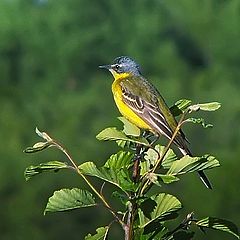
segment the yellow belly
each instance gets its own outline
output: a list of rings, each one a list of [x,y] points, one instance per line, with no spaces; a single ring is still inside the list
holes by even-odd
[[[147,123],[146,123],[137,115],[132,111],[132,109],[127,106],[122,100],[122,93],[121,88],[119,84],[120,79],[118,79],[114,81],[112,85],[112,90],[115,102],[121,114],[127,119],[131,122],[138,127],[142,129],[146,129],[151,130]]]

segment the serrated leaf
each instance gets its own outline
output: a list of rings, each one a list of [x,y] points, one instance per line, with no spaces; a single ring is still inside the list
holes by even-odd
[[[221,106],[221,103],[217,102],[209,102],[211,103],[197,104],[199,106],[200,110],[207,111],[214,111],[218,110]]]
[[[30,166],[27,168],[26,169],[24,173],[25,179],[28,180],[37,175],[41,173],[48,172],[56,172],[60,170],[61,169],[66,169],[70,167],[66,164],[67,163],[56,161],[49,161],[51,162],[44,163],[38,164],[40,165]]]
[[[205,218],[200,220],[196,222],[196,225],[202,228],[208,228],[223,231],[229,233],[233,235],[237,238],[240,239],[239,234],[237,226],[233,223],[229,221],[228,220],[211,217],[207,217]]]
[[[124,117],[118,117],[118,118],[124,125],[124,127],[123,132],[127,135],[133,136],[135,137],[139,137],[141,132],[139,128],[133,124]]]
[[[167,173],[167,175],[173,175],[184,174],[189,172],[200,171],[204,170],[209,169],[220,166],[219,161],[214,157],[209,155],[205,155],[201,157],[191,157],[187,155],[184,155],[180,160],[176,160],[171,166]]]
[[[105,226],[107,227],[101,227],[97,229],[96,230],[97,233],[93,235],[89,234],[85,237],[85,240],[106,240],[107,238],[107,237],[109,230],[109,226]]]
[[[117,145],[122,148],[130,148],[133,143],[125,140],[116,140]]]
[[[125,168],[127,169],[131,164],[132,166],[134,154],[129,152],[121,151],[120,151],[116,154],[114,154],[110,156],[110,157],[105,164],[104,167],[108,168],[117,169]]]
[[[175,182],[179,180],[180,179],[175,176],[171,175],[157,174],[155,175],[159,178],[157,179],[161,179],[162,182],[166,184],[169,184]]]
[[[191,105],[191,100],[186,99],[182,99],[178,101],[170,108],[170,110],[175,117],[182,114],[185,111],[189,108],[192,111],[196,111],[200,110],[205,111],[215,111],[221,107],[221,104],[218,102],[212,102],[208,103],[198,104]]]
[[[96,137],[98,140],[102,140],[106,141],[110,140],[111,141],[117,141],[121,140],[136,143],[141,144],[145,146],[149,146],[148,142],[145,138],[141,137],[135,138],[133,137],[131,138],[127,136],[121,131],[117,130],[117,129],[113,127],[111,128],[107,128],[100,132]]]
[[[45,215],[47,212],[52,212],[65,211],[79,208],[95,206],[96,205],[95,200],[91,193],[86,190],[78,189],[79,188],[74,188],[72,189],[62,189],[58,191],[55,191],[53,195],[48,199],[48,203],[44,212]]]
[[[164,169],[168,169],[172,164],[176,159],[177,161],[177,157],[176,155],[172,149],[168,149],[168,150],[163,160],[161,165]],[[163,152],[164,154],[165,147],[163,146],[159,146],[158,149],[159,149],[158,151],[160,152],[160,156],[162,156]]]
[[[39,142],[35,144],[31,147],[27,147],[24,151],[24,153],[33,153],[37,152],[42,151],[47,148],[52,146],[51,142]]]
[[[142,161],[141,164],[141,175],[142,175],[149,171],[150,167],[150,166],[154,166],[160,155],[160,157],[163,155],[165,147],[158,144],[158,145],[155,146],[155,150],[149,148],[144,157],[144,159],[147,161]],[[168,150],[162,162],[162,164],[161,166],[165,169],[169,169],[172,164],[177,158],[176,154],[174,153],[172,149],[168,149]],[[158,151],[159,155],[157,153]]]
[[[107,128],[101,131],[96,137],[99,141],[100,140],[128,140],[128,136],[127,138],[126,136],[123,132],[118,130],[114,127],[110,127],[108,128]]]
[[[168,220],[176,217],[176,212],[182,208],[181,203],[177,198],[169,194],[163,193],[159,193],[161,194],[153,195],[153,196],[149,198],[156,203],[156,205],[153,210],[149,213],[143,212],[140,207],[139,210],[139,219],[140,223],[139,227],[143,228],[150,227],[149,224],[155,224],[156,220],[158,222],[163,222],[166,220]]]
[[[187,99],[182,99],[178,101],[170,108],[170,110],[175,117],[180,115],[191,105],[192,101]]]
[[[211,124],[206,124],[204,119],[202,118],[189,118],[184,121],[185,122],[190,122],[196,124],[200,124],[205,128],[210,128],[214,126]]]
[[[150,172],[150,170],[152,167],[150,163],[150,161],[145,159],[145,160],[140,161],[140,175],[143,176],[149,172]]]
[[[125,192],[128,191],[135,191],[136,187],[132,180],[131,179],[127,170],[128,169],[112,169],[104,167],[102,167],[98,169],[94,163],[92,162],[85,162],[79,166],[79,168],[82,173],[87,175],[96,177],[108,182],[118,187]]]

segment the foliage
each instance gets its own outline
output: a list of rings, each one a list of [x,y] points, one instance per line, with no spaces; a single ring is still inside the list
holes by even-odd
[[[45,213],[50,212],[65,211],[74,209],[78,208],[95,206],[96,204],[94,199],[91,193],[85,190],[77,189],[78,188],[74,188],[72,189],[62,189],[58,191],[55,191],[52,197],[50,197],[45,210]]]
[[[111,83],[110,77],[98,70],[97,65],[108,63],[117,56],[124,54],[134,57],[141,65],[143,74],[155,84],[170,105],[180,98],[186,97],[198,102],[211,98],[219,100],[224,107],[218,114],[209,116],[205,123],[214,122],[215,128],[206,134],[198,127],[189,126],[185,131],[195,155],[202,155],[206,148],[220,159],[224,159],[223,163],[224,167],[209,173],[214,184],[215,194],[203,190],[199,192],[197,178],[185,176],[179,187],[171,186],[179,197],[184,190],[182,199],[187,207],[194,209],[201,204],[198,214],[204,216],[209,214],[232,219],[240,225],[239,204],[236,194],[239,180],[238,170],[240,166],[239,156],[240,152],[239,111],[240,107],[239,80],[240,32],[239,27],[240,17],[239,12],[240,0],[225,1],[221,0],[180,0],[176,1],[120,0],[113,1],[101,0],[92,0],[90,5],[87,0],[1,0],[0,5],[0,100],[1,106],[0,117],[1,155],[0,182],[2,211],[0,228],[2,239],[31,239],[40,240],[45,239],[68,238],[72,234],[71,240],[82,239],[86,232],[93,231],[99,224],[99,220],[108,221],[108,215],[104,215],[101,210],[90,209],[97,217],[90,220],[88,212],[84,209],[81,216],[74,214],[63,214],[61,220],[54,215],[47,217],[39,217],[39,204],[57,188],[77,186],[80,182],[66,170],[60,170],[61,178],[54,174],[45,174],[43,179],[36,178],[26,186],[21,174],[28,165],[36,166],[45,159],[52,161],[56,159],[65,162],[61,154],[53,151],[46,151],[34,162],[35,156],[29,155],[26,162],[19,159],[19,152],[35,138],[29,129],[34,129],[36,125],[52,134],[58,139],[64,139],[64,145],[70,149],[72,156],[76,156],[79,165],[82,159],[98,159],[97,163],[100,167],[103,162],[117,148],[113,143],[100,145],[93,138],[99,130],[112,124],[119,127],[119,123],[115,118],[117,110],[113,105],[110,87]],[[208,195],[208,204],[202,204],[202,197]],[[210,233],[210,239],[220,239],[216,233]],[[119,232],[115,229],[113,240],[118,238]],[[124,142],[118,141],[119,146],[123,146]]]
[[[108,128],[102,131],[97,135],[97,139],[107,141],[115,141],[119,146],[119,141],[124,142],[123,149],[109,158],[102,167],[96,166],[94,162],[85,162],[78,166],[76,164],[68,152],[45,132],[40,132],[36,127],[36,133],[46,141],[37,143],[26,149],[25,153],[32,153],[42,151],[50,147],[56,147],[65,154],[71,165],[57,161],[42,163],[37,166],[31,166],[25,170],[25,177],[27,180],[43,172],[55,172],[61,169],[69,169],[77,172],[83,179],[93,193],[112,215],[114,220],[121,226],[125,236],[125,240],[142,239],[157,239],[161,240],[180,239],[185,240],[193,238],[194,233],[191,229],[193,224],[203,231],[207,228],[223,231],[231,234],[239,239],[238,230],[235,224],[227,220],[213,217],[209,217],[201,219],[196,219],[193,213],[188,214],[181,224],[171,230],[167,223],[177,218],[182,207],[180,200],[172,195],[161,191],[161,184],[171,184],[180,180],[178,176],[188,173],[206,170],[220,166],[219,162],[214,156],[206,155],[199,157],[191,157],[187,155],[179,159],[170,148],[170,144],[173,140],[175,134],[169,142],[166,147],[158,145],[155,140],[151,140],[153,135],[149,133],[142,134],[138,128],[123,118],[119,118],[123,124],[123,130],[118,130],[115,128]],[[64,211],[95,206],[99,205],[90,191],[74,188],[72,189],[63,189],[54,192],[53,196],[49,198],[47,205],[44,212],[55,212]],[[208,111],[215,111],[220,107],[220,103],[214,103],[190,105],[190,100],[180,100],[171,109],[181,114],[182,116],[175,131],[176,132],[185,124],[189,122],[187,115],[199,110]],[[121,203],[124,210],[114,210],[109,201],[103,193],[103,188],[99,191],[88,177],[96,177],[102,184],[109,183],[117,188],[112,197],[121,198]],[[111,221],[107,226],[98,228],[95,235],[89,234],[84,238],[88,240],[103,239],[107,239],[111,225]],[[155,187],[159,193],[154,194],[149,190]],[[165,168],[163,172],[161,168]]]

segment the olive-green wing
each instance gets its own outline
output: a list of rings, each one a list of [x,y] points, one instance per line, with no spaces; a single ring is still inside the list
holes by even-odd
[[[153,131],[170,139],[175,131],[177,124],[175,119],[159,93],[155,88],[155,87],[148,82],[143,78],[139,76],[131,77],[125,80],[120,83],[122,90],[122,98],[125,104],[130,108],[142,119],[150,126]],[[185,151],[185,154],[191,153],[188,149],[183,135],[180,132],[175,138],[174,142],[181,150]]]
[[[122,90],[122,98],[125,104],[130,108],[142,119],[150,126],[153,131],[159,134],[165,135],[170,140],[176,128],[177,123],[174,117],[171,113],[168,107],[159,93],[156,88],[143,78],[140,76],[135,77],[131,77],[125,80],[120,83]],[[186,143],[185,137],[181,129],[175,138],[174,142],[181,152],[185,155],[185,154],[192,155]],[[211,184],[203,171],[199,171],[198,173],[202,181],[207,188],[212,189]]]

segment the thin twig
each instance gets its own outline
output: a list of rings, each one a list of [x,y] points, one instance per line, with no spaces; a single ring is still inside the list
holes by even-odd
[[[188,112],[188,110],[183,113],[171,138],[167,145],[164,149],[163,154],[161,156],[159,155],[161,154],[157,155],[161,157],[159,157],[156,162],[154,166],[150,172],[148,173],[154,173],[158,167],[162,164],[162,162],[168,151],[170,147],[178,133],[181,128],[183,122],[185,117]],[[147,179],[142,186],[139,191],[140,192],[140,196],[144,195],[145,190],[153,183],[148,179]]]
[[[73,166],[75,171],[80,175],[87,184],[98,197],[103,203],[106,208],[111,212],[114,217],[121,225],[124,228],[125,223],[124,223],[112,209],[111,207],[102,195],[96,189],[91,183],[85,175],[83,174],[82,173],[70,155],[65,148],[62,147],[59,143],[54,140],[52,140],[52,143],[61,151],[62,151],[69,160]]]
[[[133,201],[130,201],[128,205],[128,209],[127,224],[125,226],[125,240],[133,240],[134,238],[134,222],[137,208],[137,204],[135,200],[131,200]]]

